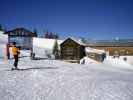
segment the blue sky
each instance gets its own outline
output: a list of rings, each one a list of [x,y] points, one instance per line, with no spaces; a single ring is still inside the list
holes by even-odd
[[[41,35],[46,30],[58,33],[61,37],[72,36],[83,37],[91,39],[112,39],[116,37],[125,38],[133,38],[133,0],[0,0],[0,10],[1,8],[0,17],[0,24],[1,24],[8,29],[12,29],[16,27],[24,27],[29,29],[32,30],[36,28]]]

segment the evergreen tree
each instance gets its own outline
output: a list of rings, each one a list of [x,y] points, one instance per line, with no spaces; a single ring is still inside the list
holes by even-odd
[[[53,37],[55,38],[53,39],[58,39],[59,37],[57,33],[55,33]]]
[[[4,31],[4,30],[1,24],[0,25],[0,31]]]
[[[53,33],[51,31],[49,34],[49,39],[53,39]]]
[[[49,38],[49,34],[48,31],[46,32],[44,37],[47,38]]]
[[[34,29],[34,33],[37,38],[37,29]]]
[[[7,30],[7,28],[5,26],[3,30],[5,33]]]
[[[53,54],[55,57],[55,59],[59,59],[59,49],[57,40],[56,39],[53,47]]]
[[[56,32],[56,39],[59,39],[59,36]]]

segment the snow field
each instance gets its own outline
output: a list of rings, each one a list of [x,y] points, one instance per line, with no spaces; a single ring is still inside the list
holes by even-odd
[[[132,77],[133,75],[132,71],[129,71],[117,69],[104,65],[92,65],[90,64],[88,65],[72,64],[65,62],[53,60],[31,60],[27,57],[23,58],[21,58],[19,63],[19,67],[26,70],[20,71],[9,71],[12,65],[12,60],[11,63],[6,65],[0,63],[1,68],[0,69],[0,95],[2,100],[132,100],[133,96],[133,84],[132,86],[133,81]]]

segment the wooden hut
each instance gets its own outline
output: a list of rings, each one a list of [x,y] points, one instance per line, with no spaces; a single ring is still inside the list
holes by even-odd
[[[85,44],[78,40],[74,38],[70,37],[71,38],[68,38],[65,40],[60,44],[61,52],[61,59],[64,60],[70,61],[73,62],[79,62],[79,60],[85,56]]]

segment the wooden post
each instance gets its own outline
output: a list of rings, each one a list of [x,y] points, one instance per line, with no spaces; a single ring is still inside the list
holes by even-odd
[[[6,50],[7,58],[10,59],[10,55],[9,48],[9,44],[7,42],[6,46]]]

